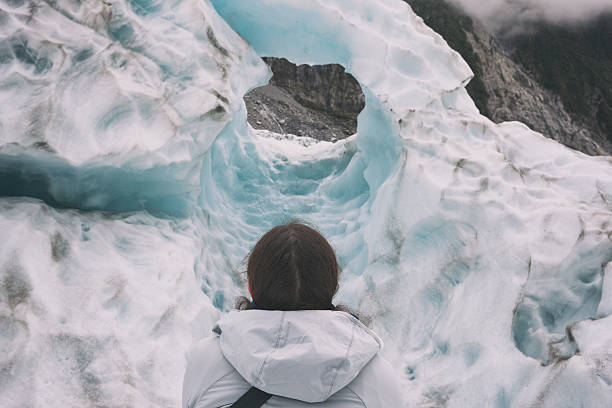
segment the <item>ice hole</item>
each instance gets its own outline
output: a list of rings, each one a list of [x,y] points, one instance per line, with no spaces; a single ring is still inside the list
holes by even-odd
[[[363,104],[354,114],[359,111],[356,134],[333,143],[328,140],[313,144],[307,137],[293,136],[287,127],[273,123],[269,130],[259,130],[255,119],[248,127],[249,106],[252,93],[243,97],[246,103],[235,112],[232,120],[215,139],[204,159],[201,172],[199,205],[208,231],[207,246],[213,249],[215,256],[206,259],[208,265],[195,273],[203,278],[202,290],[214,297],[217,292],[226,293],[225,300],[245,292],[244,283],[237,278],[229,282],[227,276],[238,276],[234,272],[258,238],[275,225],[297,218],[314,225],[331,241],[343,270],[343,279],[350,280],[362,275],[368,266],[368,247],[365,233],[369,214],[383,183],[398,170],[402,160],[401,153],[400,126],[395,113],[391,111],[387,93],[379,92],[384,73],[379,64],[371,64],[371,53],[353,47],[355,26],[340,20],[345,26],[322,19],[318,9],[308,10],[275,7],[269,3],[212,0],[213,5],[221,17],[262,57],[274,56],[279,64],[294,62],[305,70],[328,69],[353,74]],[[338,300],[352,307],[359,305],[362,293],[357,286],[343,285],[343,292],[338,294]],[[252,90],[268,84],[270,78],[261,65],[256,75],[242,77]],[[231,271],[221,278],[206,279],[210,270]],[[225,311],[231,306],[227,302],[216,306]],[[295,25],[295,17],[308,23]]]
[[[355,134],[357,130],[357,117],[365,105],[365,96],[357,80],[339,64],[313,65],[296,65],[284,58],[262,57],[274,74],[268,84],[254,89],[244,97],[248,115],[248,122],[254,129],[264,129],[276,133],[310,137],[314,139],[334,142]]]

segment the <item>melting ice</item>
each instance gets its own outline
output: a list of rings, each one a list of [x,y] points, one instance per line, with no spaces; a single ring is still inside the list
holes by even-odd
[[[577,153],[516,123],[495,124],[480,115],[464,89],[472,74],[467,64],[402,1],[186,0],[172,2],[95,0],[40,3],[0,1],[0,195],[0,232],[0,405],[4,407],[39,406],[178,406],[186,352],[245,289],[241,262],[258,237],[273,225],[297,217],[315,223],[334,244],[344,269],[339,300],[370,314],[402,381],[409,406],[574,407],[612,406],[612,159]],[[258,55],[282,56],[300,64],[341,63],[360,83],[366,96],[366,107],[359,117],[357,134],[336,144],[255,131],[247,125],[242,95],[267,81],[270,74]]]

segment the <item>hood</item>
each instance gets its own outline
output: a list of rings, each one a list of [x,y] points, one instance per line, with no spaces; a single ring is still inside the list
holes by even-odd
[[[238,372],[251,385],[271,394],[308,402],[320,402],[327,399],[354,379],[362,369],[381,349],[383,345],[382,340],[373,332],[348,313],[337,311],[311,310],[305,311],[279,311],[248,310],[244,311],[233,311],[223,317],[217,324],[220,331],[220,347],[226,359]]]

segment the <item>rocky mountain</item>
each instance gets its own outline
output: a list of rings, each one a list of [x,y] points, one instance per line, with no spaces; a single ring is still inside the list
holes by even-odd
[[[347,73],[341,65],[335,64],[314,66],[304,65],[297,66],[283,58],[263,57],[274,74],[269,84],[255,89],[245,96],[249,122],[255,129],[264,129],[283,134],[287,133],[303,136],[307,136],[320,140],[335,141],[356,133],[357,116],[365,104],[365,98],[358,83],[353,76]]]
[[[426,23],[445,38],[451,47],[461,54],[474,72],[475,76],[466,88],[483,114],[496,122],[518,120],[535,130],[568,146],[591,155],[608,155],[612,154],[612,47],[608,41],[612,36],[612,18],[602,15],[597,22],[583,27],[563,27],[542,23],[528,31],[510,36],[489,33],[479,22],[472,19],[460,9],[444,0],[405,0]]]
[[[532,33],[527,33],[505,39],[501,39],[509,49],[512,58],[531,73],[536,80],[559,97],[564,107],[576,121],[588,129],[591,136],[609,155],[612,151],[612,14],[599,16],[596,20],[584,26],[566,27],[547,24],[538,24]]]

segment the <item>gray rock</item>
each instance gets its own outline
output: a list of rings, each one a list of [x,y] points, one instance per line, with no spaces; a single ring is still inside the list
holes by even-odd
[[[264,58],[274,74],[268,85],[254,89],[245,96],[249,122],[255,129],[264,129],[283,134],[287,133],[308,136],[319,140],[334,141],[348,137],[356,132],[357,116],[365,105],[365,97],[357,81],[338,64],[312,66],[306,65],[297,66],[284,59]]]
[[[560,98],[552,92],[542,87],[523,67],[512,60],[506,53],[494,37],[478,22],[473,21],[473,30],[466,32],[468,40],[481,61],[482,80],[489,97],[487,103],[490,119],[496,122],[511,121],[519,121],[524,123],[534,130],[563,144],[591,155],[607,155],[612,154],[612,145],[605,135],[596,132],[571,117],[565,108]]]

